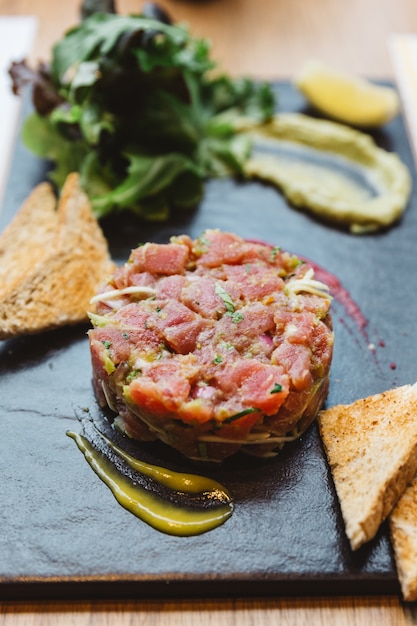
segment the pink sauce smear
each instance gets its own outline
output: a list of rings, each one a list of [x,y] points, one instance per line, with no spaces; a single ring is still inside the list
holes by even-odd
[[[356,302],[351,297],[349,293],[335,276],[323,268],[309,260],[303,259],[313,268],[317,279],[328,285],[332,296],[342,305],[346,313],[356,324],[362,335],[368,340],[366,329],[368,322]]]
[[[338,278],[314,262],[297,254],[298,258],[307,263],[314,269],[316,279],[328,285],[332,296],[340,303],[348,316],[354,321],[363,337],[368,341],[368,337],[366,329],[368,322],[357,304],[352,298],[347,290],[342,285]],[[268,246],[272,248],[271,244],[261,240],[253,239],[248,239],[248,241]],[[379,345],[385,345],[383,341],[379,341]]]
[[[368,325],[368,321],[357,304],[353,299],[350,294],[337,277],[329,272],[319,265],[309,259],[297,254],[298,258],[305,262],[314,269],[316,279],[328,285],[331,296],[342,306],[345,313],[353,322],[356,326],[365,343],[367,348],[373,355],[376,364],[379,368],[376,352],[376,346],[370,341],[367,329]],[[250,239],[253,243],[259,243],[273,247],[271,244],[263,241]],[[394,361],[388,365],[393,372],[397,369],[397,365]],[[385,348],[385,341],[379,338],[378,343],[378,347]],[[344,324],[344,321],[341,317],[340,321]]]

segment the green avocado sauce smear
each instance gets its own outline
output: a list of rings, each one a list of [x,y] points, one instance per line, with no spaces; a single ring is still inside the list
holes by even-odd
[[[408,169],[396,153],[390,153],[376,145],[372,137],[358,130],[332,121],[316,119],[300,113],[283,113],[274,116],[267,124],[254,126],[242,120],[239,128],[251,137],[253,144],[253,152],[244,167],[245,175],[250,178],[263,180],[277,186],[294,206],[307,210],[319,217],[349,228],[352,233],[359,234],[375,231],[389,226],[400,218],[407,205],[411,190],[411,177]]]
[[[83,419],[84,428],[82,434],[71,431],[66,432],[68,436],[73,439],[91,467],[109,488],[120,505],[158,531],[175,536],[194,536],[210,531],[223,524],[233,513],[234,503],[228,490],[216,480],[195,474],[178,472],[142,461],[131,455],[101,432],[93,423]]]

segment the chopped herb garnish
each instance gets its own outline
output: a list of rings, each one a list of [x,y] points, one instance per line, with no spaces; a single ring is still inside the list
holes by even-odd
[[[280,384],[276,383],[275,384],[273,388],[270,392],[272,394],[278,393],[282,391],[282,386]]]
[[[140,369],[134,369],[128,374],[126,378],[126,382],[129,383],[135,378],[142,373],[142,370]]]
[[[260,411],[258,408],[248,408],[230,416],[223,420],[223,424],[228,424],[245,416]]]
[[[155,310],[157,313],[161,312],[162,308],[158,306],[155,308]]]
[[[211,244],[211,242],[203,235],[201,235],[198,239],[198,241],[202,243],[203,245],[210,246]]]
[[[230,295],[228,293],[222,286],[219,282],[215,282],[215,292],[223,301],[225,305],[226,309],[228,313],[234,313],[235,309],[235,307]]]
[[[108,349],[112,346],[112,342],[109,340],[104,340],[100,343],[102,343],[106,349]]]
[[[235,313],[231,314],[232,320],[232,322],[236,324],[242,321],[244,318],[243,314],[239,312],[233,312]]]
[[[127,340],[128,338],[129,340],[129,334],[127,332],[123,332],[122,334],[123,338]]]
[[[229,351],[234,350],[235,348],[235,347],[232,343],[228,342],[221,342],[220,346],[221,344],[222,349]]]
[[[215,292],[223,301],[225,305],[226,309],[226,314],[232,317],[232,322],[237,323],[241,322],[244,318],[242,313],[235,311],[235,306],[230,296],[226,290],[222,286],[219,282],[215,282]]]
[[[213,360],[213,364],[221,364],[223,361],[223,357],[222,359],[221,355],[216,355],[214,359]]]
[[[280,252],[280,246],[274,246],[271,252],[270,257],[270,262],[274,262],[275,260],[276,255]]]

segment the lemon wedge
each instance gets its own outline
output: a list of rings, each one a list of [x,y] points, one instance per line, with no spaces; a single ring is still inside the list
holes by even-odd
[[[377,85],[363,78],[333,69],[318,61],[312,61],[306,63],[294,79],[294,84],[304,95],[311,104],[324,115],[349,125],[364,127],[373,127],[382,126],[398,114],[399,110],[399,99],[396,91],[392,87]]]

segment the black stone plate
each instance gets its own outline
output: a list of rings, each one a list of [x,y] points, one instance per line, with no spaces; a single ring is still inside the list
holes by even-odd
[[[98,413],[92,392],[86,327],[74,327],[0,343],[0,599],[186,596],[261,596],[399,593],[399,589],[386,523],[372,542],[353,554],[348,545],[334,489],[315,424],[297,443],[288,446],[278,458],[264,462],[245,456],[232,458],[220,468],[203,470],[228,486],[237,504],[233,516],[221,527],[198,537],[178,538],[158,533],[118,505],[109,490],[93,472],[66,431],[79,428],[76,415],[88,408],[93,416]],[[274,188],[259,184],[222,180],[208,183],[202,205],[194,212],[158,226],[144,226],[128,216],[118,223],[110,221],[104,224],[115,258],[123,262],[131,248],[146,240],[165,242],[170,235],[184,232],[197,237],[207,226],[231,230],[244,237],[266,240],[314,261],[337,277],[356,307],[348,309],[338,297],[334,302],[335,351],[328,404],[347,402],[394,386],[417,381],[417,284],[415,276],[415,243],[417,235],[416,196],[412,198],[402,222],[382,234],[353,236],[292,208]],[[44,165],[17,144],[0,220],[2,229],[45,172]],[[398,153],[411,169],[413,165],[402,119],[398,117],[375,136],[379,144]],[[186,471],[190,465],[160,445],[137,445],[135,449],[140,458]],[[304,101],[286,84],[276,84],[281,111],[302,110]]]

